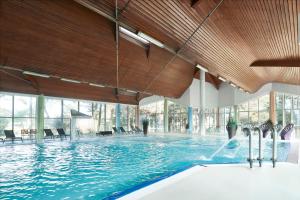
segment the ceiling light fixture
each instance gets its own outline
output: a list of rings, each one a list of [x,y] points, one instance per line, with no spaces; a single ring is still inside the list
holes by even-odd
[[[138,93],[136,91],[130,90],[125,90],[128,92],[133,93]]]
[[[162,48],[164,48],[164,44],[161,42],[146,34],[140,31],[138,32],[138,36],[139,36],[148,41]]]
[[[237,86],[235,84],[231,82],[230,85],[235,88]]]
[[[128,30],[123,27],[119,26],[119,31],[124,34],[132,38],[141,42],[145,44],[149,44],[149,41],[136,34],[135,33]]]
[[[50,78],[50,76],[46,74],[37,73],[28,71],[23,71],[23,74],[35,76],[46,78]]]
[[[76,80],[64,78],[59,79],[62,81],[74,83],[78,83],[78,84],[82,82]]]
[[[104,85],[92,83],[89,83],[90,86],[99,87],[104,88],[102,87],[106,87]]]
[[[206,72],[208,72],[208,69],[198,64],[197,63],[196,68],[198,68],[203,71]]]
[[[218,79],[224,82],[228,81],[224,78],[220,76],[218,76]]]

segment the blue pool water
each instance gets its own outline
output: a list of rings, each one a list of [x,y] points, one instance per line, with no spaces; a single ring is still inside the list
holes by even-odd
[[[239,146],[234,148],[219,148],[225,143],[224,139],[212,137],[170,136],[115,136],[109,137],[86,139],[79,141],[53,141],[41,144],[11,145],[0,145],[0,199],[45,199],[49,200],[54,199],[94,199],[113,198],[139,185],[150,182],[188,167],[198,164],[235,163],[246,162],[248,149],[247,140],[241,140]],[[284,161],[287,159],[289,148],[289,143],[278,143],[278,161]],[[264,153],[267,160],[271,157],[271,143],[266,143]]]

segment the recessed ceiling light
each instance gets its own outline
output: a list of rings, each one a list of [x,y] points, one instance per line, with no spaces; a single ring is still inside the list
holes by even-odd
[[[138,93],[136,91],[130,90],[125,90],[128,92],[133,93]]]
[[[81,82],[76,80],[64,78],[59,79],[62,81],[76,83],[81,83]]]
[[[164,44],[161,42],[146,34],[140,31],[138,32],[138,36],[139,36],[152,43],[162,48],[164,48]]]
[[[235,84],[231,82],[230,84],[232,87],[236,87],[236,85]]]
[[[220,76],[218,76],[218,79],[224,82],[228,81],[224,78]]]
[[[198,64],[197,63],[196,67],[205,72],[208,72],[208,69]]]
[[[44,74],[33,72],[27,71],[23,71],[23,74],[35,76],[46,78],[50,78],[50,76],[46,74]]]
[[[102,87],[102,88],[106,86],[99,84],[89,83],[90,86],[98,87]]]
[[[119,30],[122,34],[123,33],[128,36],[141,42],[145,44],[149,44],[149,41],[134,33],[128,30],[123,27],[119,26]]]

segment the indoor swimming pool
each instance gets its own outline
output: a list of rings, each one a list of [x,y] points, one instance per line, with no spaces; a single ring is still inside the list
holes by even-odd
[[[248,139],[239,139],[240,145],[233,148],[227,147],[225,138],[211,137],[154,135],[146,136],[118,136],[84,139],[77,141],[51,141],[41,144],[6,144],[0,146],[0,199],[113,199],[135,190],[197,164],[203,165],[225,163],[245,163],[248,155]],[[278,143],[278,161],[285,161],[288,155],[290,143]],[[267,161],[271,159],[271,141],[265,143],[264,156]],[[254,153],[257,155],[257,148]]]

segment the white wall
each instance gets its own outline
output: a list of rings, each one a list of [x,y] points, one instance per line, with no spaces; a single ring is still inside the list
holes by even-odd
[[[262,86],[259,90],[252,94],[248,94],[237,89],[231,86],[227,83],[222,83],[218,91],[212,84],[206,82],[206,108],[224,107],[228,106],[237,105],[243,103],[252,99],[256,99],[260,97],[268,94],[272,91],[276,91],[276,92],[293,94],[300,95],[300,85],[295,85],[279,83],[269,83]],[[174,102],[181,104],[181,105],[190,106],[194,108],[198,108],[200,103],[199,96],[200,89],[199,88],[199,79],[194,79],[190,86],[179,99],[168,99]],[[163,97],[156,96],[153,96],[142,99],[139,105],[144,105],[164,99]]]
[[[190,86],[184,93],[180,98],[176,99],[168,98],[168,100],[172,101],[185,106],[190,106],[196,108],[198,108],[200,103],[199,96],[200,92],[199,85],[200,84],[198,79],[193,79],[193,81]],[[218,90],[211,84],[206,82],[206,86],[205,84],[206,90],[206,108],[213,108],[218,107],[219,99]],[[163,97],[157,96],[153,96],[145,98],[140,101],[140,106],[149,104],[164,99]]]

